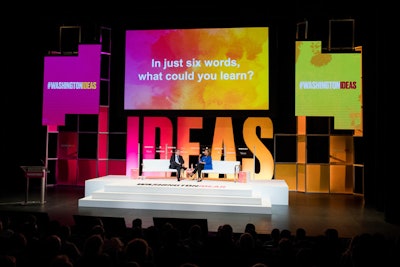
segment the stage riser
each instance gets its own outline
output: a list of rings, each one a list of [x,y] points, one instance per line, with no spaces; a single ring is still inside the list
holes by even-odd
[[[258,214],[271,214],[271,208],[274,203],[278,205],[288,205],[288,185],[283,181],[262,181],[243,183],[215,180],[204,180],[198,183],[196,180],[186,179],[179,181],[174,178],[167,178],[135,179],[125,176],[112,175],[91,179],[85,181],[85,197],[80,199],[78,203],[79,207],[90,207],[140,209],[157,210],[195,211],[208,212],[241,213]]]
[[[271,214],[271,206],[264,202],[263,206],[239,205],[226,205],[215,203],[216,204],[182,203],[176,203],[145,202],[126,201],[120,200],[101,200],[91,199],[91,197],[86,197],[79,200],[79,207],[90,207],[113,208],[139,209],[152,210],[169,210],[188,211],[211,212],[239,213],[260,214]]]
[[[224,195],[219,196],[211,195],[202,195],[186,194],[186,192],[181,194],[168,194],[150,193],[146,194],[134,193],[112,192],[94,192],[92,195],[92,199],[115,200],[127,200],[140,201],[163,202],[181,202],[197,204],[208,203],[234,204],[237,205],[261,205],[263,200],[259,197],[243,197],[239,195],[232,195],[228,196]]]

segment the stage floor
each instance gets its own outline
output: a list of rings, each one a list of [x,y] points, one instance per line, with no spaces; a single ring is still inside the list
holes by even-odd
[[[46,188],[46,201],[44,205],[38,204],[23,205],[25,194],[22,188],[20,192],[3,192],[0,196],[0,211],[41,212],[46,212],[52,220],[58,220],[65,224],[74,225],[73,215],[105,216],[110,217],[124,217],[127,225],[131,226],[132,219],[142,218],[144,228],[153,225],[153,217],[184,218],[207,218],[209,231],[216,231],[220,225],[227,223],[231,224],[235,232],[243,232],[244,228],[247,223],[255,224],[257,232],[264,234],[269,234],[273,228],[288,229],[293,232],[299,227],[305,228],[308,235],[314,236],[322,234],[328,228],[337,228],[341,237],[350,237],[364,232],[373,233],[379,232],[391,237],[400,237],[400,225],[396,225],[385,222],[383,213],[378,211],[374,208],[365,208],[363,197],[358,195],[314,193],[289,192],[289,205],[273,205],[271,214],[264,215],[256,214],[184,211],[151,210],[133,209],[100,208],[78,207],[78,200],[84,196],[86,189],[82,186],[50,186]],[[40,200],[40,188],[32,186],[30,200]]]

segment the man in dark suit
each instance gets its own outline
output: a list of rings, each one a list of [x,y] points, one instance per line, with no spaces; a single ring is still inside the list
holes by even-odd
[[[171,155],[170,160],[170,164],[169,168],[173,169],[177,169],[177,180],[180,181],[181,175],[181,171],[182,169],[185,170],[188,168],[184,167],[184,160],[182,156],[180,154],[180,150],[178,149],[176,149],[174,153]]]

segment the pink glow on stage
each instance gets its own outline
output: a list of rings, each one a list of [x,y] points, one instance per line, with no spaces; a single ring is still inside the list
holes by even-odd
[[[127,140],[126,163],[126,175],[130,177],[132,170],[137,169],[139,169],[139,144],[139,117],[128,117],[127,120]]]

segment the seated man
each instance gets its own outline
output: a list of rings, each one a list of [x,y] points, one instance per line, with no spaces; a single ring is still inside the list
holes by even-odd
[[[188,168],[184,167],[184,160],[182,156],[180,154],[180,150],[178,149],[176,149],[174,153],[171,155],[170,160],[170,164],[169,168],[178,170],[177,171],[177,181],[180,181],[181,175],[181,169],[185,170]]]

